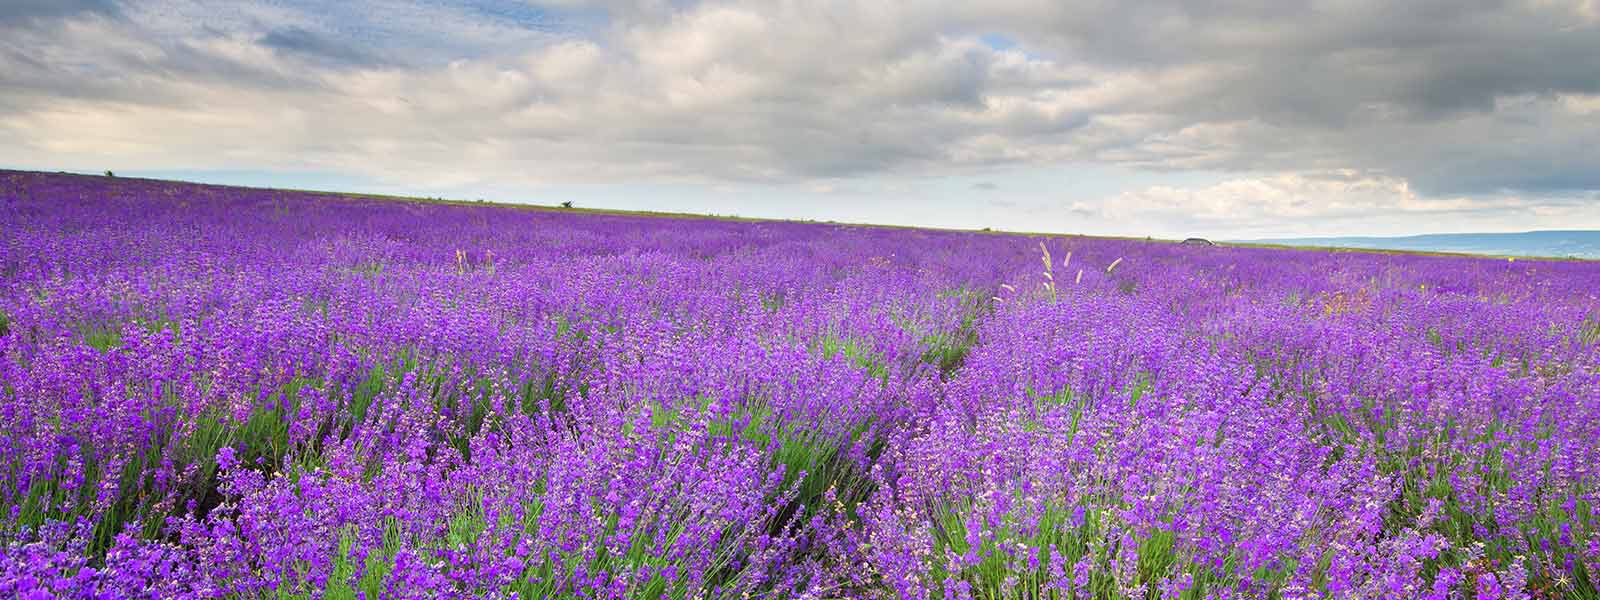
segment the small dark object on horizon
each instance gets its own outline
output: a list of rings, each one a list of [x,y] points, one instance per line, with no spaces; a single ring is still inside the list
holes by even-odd
[[[104,174],[106,177],[110,177],[114,178],[115,174],[110,170],[106,170]]]
[[[1184,245],[1215,246],[1215,244],[1207,239],[1192,237],[1186,239],[1181,242]]]
[[[560,203],[560,207],[568,209],[573,208],[573,204],[572,201],[564,201]]]

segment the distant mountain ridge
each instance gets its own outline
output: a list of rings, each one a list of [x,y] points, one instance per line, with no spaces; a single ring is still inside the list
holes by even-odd
[[[1600,259],[1600,230],[1548,230],[1513,233],[1465,233],[1435,234],[1395,237],[1319,237],[1235,240],[1247,243],[1263,243],[1304,246],[1447,252],[1493,255]]]

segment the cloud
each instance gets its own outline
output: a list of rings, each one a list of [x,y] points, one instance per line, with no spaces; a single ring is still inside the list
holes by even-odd
[[[1237,174],[1238,189],[1215,189],[1199,195],[1142,190],[1128,205],[1156,207],[1190,201],[1220,221],[1361,205],[1374,213],[1410,215],[1417,203],[1495,199],[1559,208],[1600,188],[1600,90],[1600,23],[1593,0],[1242,2],[996,0],[979,6],[920,0],[820,3],[738,0],[704,3],[662,0],[424,3],[367,0],[330,7],[300,0],[235,4],[223,10],[188,0],[169,0],[119,8],[107,3],[12,3],[0,49],[0,134],[18,142],[0,149],[0,162],[47,167],[130,163],[127,168],[304,168],[339,171],[409,185],[620,181],[834,185],[841,179],[986,174],[999,169],[1094,163],[1170,173],[1196,170]],[[1371,184],[1337,184],[1325,174],[1347,172]]]
[[[94,64],[115,69],[125,78],[112,90],[96,90],[87,75],[81,88],[55,88],[35,106],[0,119],[1,126],[38,145],[63,146],[62,131],[75,149],[134,147],[142,154],[100,157],[132,160],[157,155],[149,144],[126,145],[109,138],[166,138],[175,162],[212,161],[218,153],[179,154],[190,131],[207,144],[227,143],[193,125],[202,118],[250,130],[271,118],[234,123],[235,115],[282,112],[286,106],[318,106],[311,126],[285,130],[306,132],[316,138],[239,137],[252,147],[222,150],[250,153],[281,142],[280,153],[306,156],[326,147],[336,151],[322,157],[338,166],[387,174],[415,172],[418,161],[449,169],[469,155],[484,179],[531,171],[531,179],[568,181],[607,172],[631,177],[779,181],[862,175],[954,163],[986,164],[1010,159],[985,143],[992,128],[1039,126],[1030,136],[1068,129],[1083,118],[1019,95],[1036,91],[1035,72],[1047,68],[963,38],[933,38],[878,61],[881,41],[863,41],[843,50],[856,55],[842,62],[814,61],[787,48],[822,45],[832,36],[814,25],[802,30],[780,15],[730,8],[685,12],[658,26],[621,29],[605,43],[576,38],[509,55],[404,70],[372,68],[360,73],[308,71],[296,62],[306,53],[358,63],[355,56],[304,29],[280,29],[255,37],[207,34],[130,53],[106,49]],[[397,149],[384,160],[404,167],[372,166],[373,148]],[[74,42],[19,54],[76,53]],[[108,111],[125,117],[112,129],[74,124],[110,121]],[[1019,96],[985,94],[988,86],[1016,86]],[[139,94],[116,95],[123,102],[110,107],[101,96],[132,88]],[[33,87],[55,86],[44,69],[36,69]]]
[[[71,17],[87,14],[96,14],[104,16],[116,16],[120,14],[117,4],[114,0],[8,0],[0,5],[0,28],[14,25],[31,24],[41,20]]]
[[[1595,199],[1581,196],[1538,201],[1512,194],[1481,196],[1432,196],[1420,194],[1402,178],[1363,175],[1353,170],[1243,176],[1204,186],[1153,186],[1124,192],[1089,206],[1077,201],[1063,206],[1068,213],[1091,215],[1104,221],[1145,223],[1157,235],[1177,237],[1197,233],[1222,233],[1236,237],[1322,234],[1349,230],[1353,221],[1376,233],[1396,233],[1458,230],[1464,227],[1487,231],[1537,227],[1537,223],[1560,214],[1569,224],[1587,227],[1600,226],[1600,220],[1587,213]]]

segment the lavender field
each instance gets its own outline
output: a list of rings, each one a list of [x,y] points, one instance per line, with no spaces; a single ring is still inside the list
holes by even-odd
[[[1597,598],[1600,566],[1600,263],[1186,246],[1170,243],[618,215],[384,200],[93,177],[0,172],[0,596],[28,598],[220,597],[237,598]]]

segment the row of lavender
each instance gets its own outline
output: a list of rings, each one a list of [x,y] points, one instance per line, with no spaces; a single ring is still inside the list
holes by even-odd
[[[1600,264],[1193,247],[1156,243],[597,215],[375,200],[0,171],[0,510],[0,595],[85,597],[1164,598],[1595,597],[1600,563]]]

